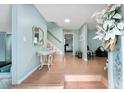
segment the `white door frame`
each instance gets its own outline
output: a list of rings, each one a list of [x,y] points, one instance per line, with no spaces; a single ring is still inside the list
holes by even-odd
[[[65,31],[64,34],[64,38],[66,34],[71,34],[73,37],[73,56],[75,54],[74,51],[74,35],[73,31],[67,31],[69,32]]]

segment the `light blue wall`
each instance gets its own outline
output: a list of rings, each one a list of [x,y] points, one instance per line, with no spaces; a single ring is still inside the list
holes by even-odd
[[[109,60],[108,65],[108,88],[115,89],[120,89],[124,88],[124,32],[123,30],[121,36],[118,36],[117,42],[115,47],[113,51],[108,53],[108,62]],[[121,9],[121,13],[124,18],[124,5],[122,5]],[[124,20],[122,20],[123,21],[124,23]]]
[[[123,88],[124,90],[124,31],[122,31],[122,35],[118,37],[118,39],[115,47],[113,51],[111,52],[109,52],[108,59],[109,60],[108,65],[108,84],[109,88],[116,89],[121,89]],[[122,5],[121,9],[121,13],[124,18],[124,6],[124,5]],[[122,20],[124,23],[124,19]]]
[[[0,61],[5,61],[6,53],[5,48],[6,50],[6,32],[0,32]]]
[[[55,22],[50,22],[46,25],[48,26],[48,31],[58,38],[61,42],[62,41],[61,43],[59,42],[48,33],[48,37],[47,35],[49,41],[50,41],[54,44],[55,44],[56,47],[60,49],[61,52],[64,52],[64,33],[62,28],[58,26]]]
[[[73,47],[73,54],[75,54],[77,50],[78,52],[80,50],[79,47],[79,30],[74,30],[73,33],[73,44],[74,42]]]
[[[87,32],[88,36],[87,34],[88,38],[87,37],[88,41],[88,45],[91,51],[92,50],[94,53],[96,49],[101,45],[101,41],[97,40],[99,39],[95,40],[97,39],[91,39],[95,36],[95,32],[97,32],[97,30],[88,30]]]
[[[45,43],[47,39],[47,23],[45,19],[43,17],[33,5],[13,5],[12,8],[12,36],[13,34],[12,41],[12,73],[12,82],[13,84],[17,84],[21,82],[24,78],[29,73],[40,64],[39,57],[36,56],[36,51],[40,50],[42,48],[40,47],[35,47],[32,42],[32,26],[34,25],[38,26],[42,28],[45,34],[44,41]]]
[[[122,55],[122,82],[121,80],[122,84],[122,88],[124,89],[124,30],[122,33],[121,41],[121,45],[122,49],[121,47]],[[121,10],[123,18],[123,23],[124,21],[124,3],[121,8]]]
[[[84,52],[82,53],[82,57],[86,62],[87,60],[87,24],[85,24],[81,26],[79,30],[79,47],[80,51]]]
[[[108,53],[108,61],[109,59],[108,66],[108,87],[114,89],[119,89],[123,87],[122,85],[124,84],[122,84],[123,80],[124,77],[122,77],[122,72],[123,74],[122,68],[123,70],[122,66],[123,68],[122,52],[122,44],[123,40],[119,35],[118,41],[117,39],[117,43],[113,51]],[[123,36],[124,38],[124,33]]]

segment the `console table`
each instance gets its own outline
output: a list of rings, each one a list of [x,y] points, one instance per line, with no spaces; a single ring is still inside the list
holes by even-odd
[[[44,49],[42,50],[37,52],[37,54],[40,58],[41,65],[39,69],[42,69],[43,66],[46,65],[48,66],[48,70],[50,70],[50,66],[52,65],[53,55],[56,51],[51,49]]]

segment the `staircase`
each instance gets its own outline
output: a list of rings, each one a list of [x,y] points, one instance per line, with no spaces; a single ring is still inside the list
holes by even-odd
[[[47,42],[47,46],[49,43],[50,46],[57,50],[57,53],[62,54],[63,52],[61,48],[63,42],[60,40],[54,35],[49,31],[48,30],[47,37],[48,37]],[[63,46],[64,46],[64,45],[63,44]]]
[[[49,45],[53,48],[55,49],[57,54],[62,54],[62,51],[55,45],[51,42],[52,41],[47,40],[47,45]]]
[[[64,34],[62,28],[61,28],[54,22],[49,22],[48,25],[47,38],[47,44],[48,44],[53,47],[55,47],[53,48],[57,50],[57,54],[58,53],[62,54],[64,51]]]

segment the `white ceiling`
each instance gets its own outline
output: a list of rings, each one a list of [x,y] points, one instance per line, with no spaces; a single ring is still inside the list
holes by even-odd
[[[82,24],[87,23],[88,23],[88,28],[92,30],[92,29],[96,29],[95,27],[96,23],[95,19],[92,19],[91,16],[92,16],[94,12],[102,10],[106,5],[102,4],[37,4],[35,5],[36,7],[45,18],[48,21],[53,21],[57,23],[57,24],[65,29],[78,29],[80,28]],[[64,20],[66,18],[70,18],[71,22],[69,23],[65,23]]]
[[[11,5],[7,4],[0,4],[0,32],[7,32],[11,31]]]
[[[88,28],[92,30],[93,29],[95,29],[95,25],[96,23],[95,19],[92,19],[91,17],[94,12],[102,10],[105,6],[106,5],[100,4],[37,4],[35,5],[36,7],[45,18],[48,21],[53,21],[57,23],[57,24],[65,29],[79,29],[81,25],[85,23],[85,22],[88,23]],[[10,31],[11,29],[11,5],[7,4],[3,5],[5,4],[0,4],[0,33],[1,31],[3,32]],[[70,18],[71,20],[71,22],[69,23],[64,23],[64,19],[66,18]]]

